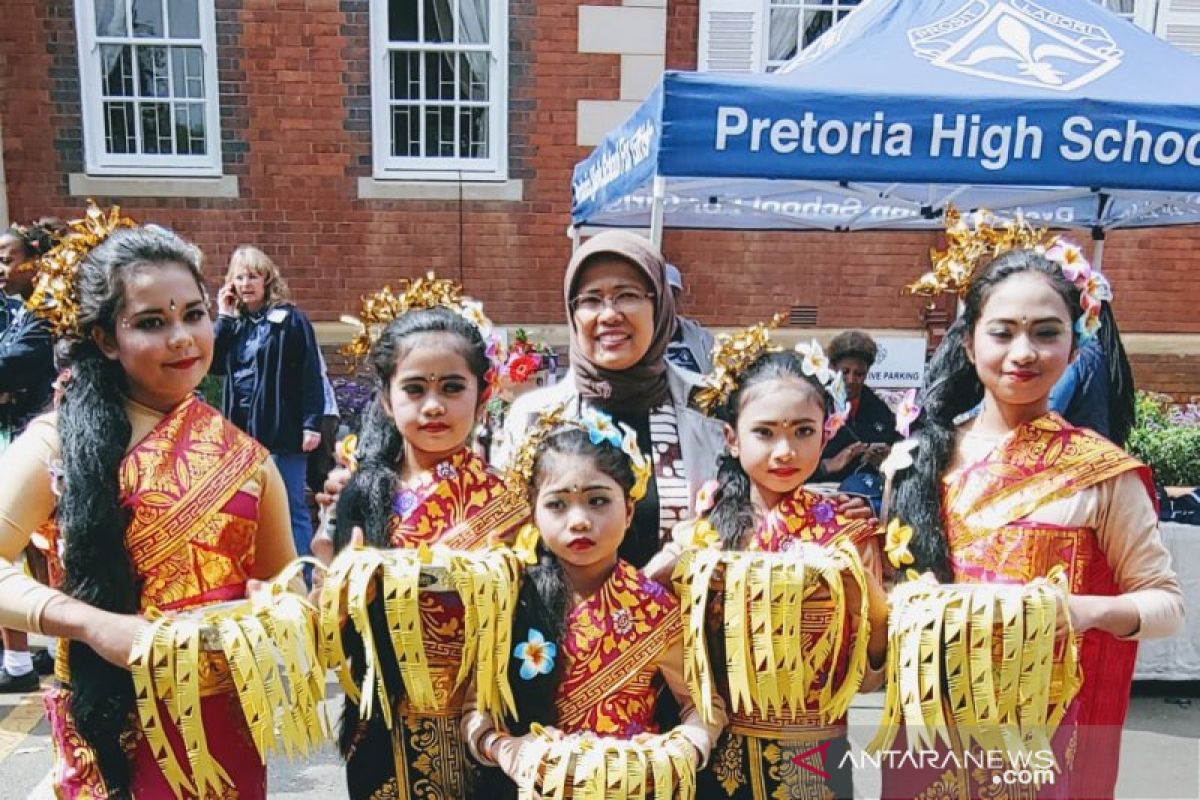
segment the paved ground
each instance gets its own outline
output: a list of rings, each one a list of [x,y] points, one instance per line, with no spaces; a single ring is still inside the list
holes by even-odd
[[[1128,800],[1200,800],[1200,683],[1171,684],[1137,684],[1125,732],[1118,797]],[[52,799],[47,777],[52,758],[47,726],[42,714],[40,695],[0,695],[0,798]],[[325,799],[345,796],[342,768],[331,746],[327,746],[312,759],[290,763],[281,757],[270,764],[270,797]],[[856,731],[871,731],[879,717],[883,696],[879,693],[858,698],[850,720]],[[857,795],[864,798],[877,797],[879,788],[878,776],[865,771],[856,774]],[[340,705],[340,690],[331,683],[330,692]]]

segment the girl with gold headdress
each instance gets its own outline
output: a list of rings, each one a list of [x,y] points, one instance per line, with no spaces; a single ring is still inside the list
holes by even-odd
[[[245,597],[249,580],[271,578],[295,558],[283,481],[265,449],[194,395],[213,355],[213,331],[197,248],[165,229],[135,224],[92,207],[87,218],[73,223],[56,249],[43,259],[34,304],[70,346],[71,375],[56,411],[36,418],[0,459],[0,625],[63,638],[55,669],[57,681],[45,698],[55,756],[53,778],[57,796],[66,798],[207,796],[201,775],[213,778],[225,797],[264,798],[267,773],[241,705],[228,662],[208,651],[172,658],[181,670],[158,676],[160,682],[194,690],[181,723],[163,718],[148,726],[133,712],[146,706],[130,667],[151,625],[143,615],[157,610],[179,612]],[[10,564],[41,525],[58,589],[37,585]],[[204,755],[189,760],[204,739]]]
[[[1077,247],[1016,224],[993,226],[981,216],[973,230],[958,221],[947,234],[951,247],[913,289],[924,294],[955,287],[963,296],[963,313],[946,334],[927,370],[914,464],[898,479],[894,514],[915,530],[910,542],[897,542],[897,561],[955,584],[1030,584],[1059,572],[1065,578],[1070,624],[1076,638],[1082,685],[1052,739],[1060,772],[1045,786],[1007,785],[992,770],[958,767],[884,769],[885,797],[1112,797],[1115,785],[1121,730],[1127,708],[1138,639],[1171,635],[1184,614],[1180,590],[1160,534],[1149,469],[1092,431],[1074,427],[1048,408],[1048,397],[1082,340],[1096,332],[1102,303],[1112,298],[1106,280],[1090,267]],[[973,267],[982,259],[991,261],[974,276],[950,275],[950,265]],[[1068,650],[1060,640],[1046,669],[1059,669]],[[1048,679],[1049,674],[1022,674],[1020,688]],[[953,714],[947,717],[952,737],[961,725]],[[962,419],[982,402],[978,415]]]
[[[714,682],[726,698],[730,723],[698,785],[701,797],[752,799],[853,797],[852,778],[846,763],[846,707],[865,681],[878,684],[886,643],[886,601],[879,583],[880,563],[876,521],[846,518],[831,500],[804,488],[819,465],[821,451],[848,410],[844,390],[815,341],[786,352],[770,344],[768,326],[757,325],[739,334],[719,337],[711,373],[697,402],[724,424],[727,452],[721,457],[718,478],[702,489],[695,519],[674,530],[675,551],[683,550],[676,578],[688,617],[688,667],[692,690]]]
[[[541,413],[512,462],[512,483],[527,492],[534,524],[523,530],[518,543],[530,564],[526,569],[516,614],[509,674],[516,713],[501,720],[472,709],[464,719],[464,734],[473,754],[484,764],[496,764],[525,791],[556,797],[554,787],[592,785],[590,797],[634,797],[691,797],[694,768],[704,762],[725,720],[720,699],[708,699],[714,710],[706,724],[691,703],[683,677],[679,600],[618,556],[618,550],[651,477],[651,463],[638,449],[635,432],[602,412],[590,411],[578,418],[566,416],[562,407]],[[680,725],[661,734],[655,715],[663,683],[682,705]],[[506,787],[494,787],[484,796],[500,798]]]
[[[440,545],[459,551],[483,550],[512,533],[528,517],[524,501],[512,495],[470,447],[471,435],[484,408],[491,365],[484,331],[488,326],[477,305],[462,297],[455,283],[430,277],[411,281],[399,296],[385,290],[364,303],[364,318],[384,325],[369,354],[378,383],[377,395],[366,413],[355,456],[356,471],[337,502],[335,544],[337,551],[352,543],[377,548],[419,548]],[[435,695],[436,713],[418,712],[403,694],[396,653],[383,618],[382,599],[371,608],[375,654],[365,653],[360,632],[347,629],[344,634],[355,682],[362,683],[372,659],[378,656],[396,713],[377,708],[367,719],[360,718],[359,704],[346,700],[340,744],[347,763],[348,790],[352,798],[472,797],[473,771],[466,759],[459,734],[459,718],[466,689],[457,682],[464,646],[464,601],[455,590],[419,593],[420,632]],[[358,345],[366,350],[366,332]]]

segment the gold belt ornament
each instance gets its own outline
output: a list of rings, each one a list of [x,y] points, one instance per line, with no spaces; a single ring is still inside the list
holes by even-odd
[[[948,726],[955,725],[959,745],[966,749],[973,742],[986,749],[1018,753],[1050,750],[1050,740],[1082,682],[1078,659],[1078,645],[1068,625],[1062,660],[1055,661],[1056,626],[1060,605],[1066,605],[1066,575],[1059,571],[1026,585],[976,584],[941,585],[921,578],[897,586],[891,594],[885,707],[879,730],[867,749],[876,752],[891,746],[903,721],[909,747],[933,748],[939,740],[947,747],[954,747]]]
[[[453,696],[465,686],[474,667],[477,709],[492,716],[497,725],[505,712],[515,714],[515,704],[507,678],[513,619],[519,586],[520,561],[507,545],[479,551],[454,551],[439,545],[414,549],[346,548],[334,559],[325,576],[320,596],[322,665],[335,671],[350,701],[359,703],[360,718],[371,717],[377,692],[381,713],[389,730],[392,725],[392,710],[368,613],[371,602],[381,601],[405,691],[405,711],[420,714],[445,713]],[[449,684],[435,682],[435,673],[428,661],[420,615],[418,591],[456,591],[464,606],[462,659]],[[353,625],[362,639],[367,665],[361,687],[354,682],[342,643],[341,621]]]
[[[816,711],[823,725],[843,718],[865,675],[869,640],[868,595],[861,558],[851,542],[843,541],[821,546],[801,542],[784,552],[724,551],[713,549],[692,549],[684,551],[675,574],[684,616],[684,672],[692,700],[706,722],[712,722],[713,671],[707,649],[705,625],[711,593],[724,591],[724,634],[731,713],[760,718],[776,716],[786,723]],[[805,609],[819,590],[829,595],[821,606],[832,609],[832,622],[809,648],[801,648],[801,624]],[[860,598],[856,630],[848,631],[842,623],[847,611],[845,583],[849,579],[857,584]],[[835,685],[838,660],[845,636],[854,638],[842,684]],[[818,702],[810,705],[809,694],[816,689]]]
[[[565,800],[691,800],[695,797],[695,747],[678,732],[639,737],[637,741],[581,734],[551,739],[539,725],[533,724],[530,731],[540,734],[521,749],[517,780],[520,800],[550,799]]]
[[[206,796],[210,789],[218,795],[234,785],[229,775],[210,754],[200,710],[204,687],[228,678],[239,700],[252,739],[262,761],[281,744],[289,756],[306,753],[328,737],[328,724],[318,710],[325,693],[324,671],[318,665],[317,610],[303,597],[285,589],[308,559],[295,561],[249,600],[222,603],[169,615],[150,609],[146,617],[152,621],[135,639],[129,665],[134,685],[138,717],[145,738],[175,796]],[[163,707],[181,734],[191,774],[186,774],[166,736],[159,708]],[[276,733],[276,715],[279,719],[279,737]]]

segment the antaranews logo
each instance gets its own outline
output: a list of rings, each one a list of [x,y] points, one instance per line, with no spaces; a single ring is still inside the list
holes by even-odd
[[[934,66],[987,79],[1059,91],[1072,91],[1097,79],[1120,65],[1123,53],[1105,28],[1050,11],[1028,0],[970,0],[955,13],[929,24],[908,30],[909,41],[915,55],[928,60]]]
[[[930,770],[968,770],[975,772],[982,770],[991,774],[990,782],[994,785],[1011,785],[1040,787],[1054,785],[1057,775],[1057,762],[1051,750],[1016,751],[1011,753],[1000,750],[970,750],[964,753],[947,750],[906,750],[886,749],[873,753],[846,751],[837,767],[841,770],[848,765],[855,770],[874,768]],[[832,739],[793,755],[792,763],[824,779],[830,779],[826,763]]]

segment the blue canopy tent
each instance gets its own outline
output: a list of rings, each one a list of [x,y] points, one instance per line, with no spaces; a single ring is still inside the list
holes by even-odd
[[[1200,61],[1088,0],[868,0],[778,74],[667,73],[638,110],[573,170],[572,236],[592,227],[647,227],[658,244],[664,227],[757,230],[845,230],[938,228],[946,205],[1022,214],[1054,227],[1088,229],[1102,247],[1103,232],[1111,228],[1200,223]]]

